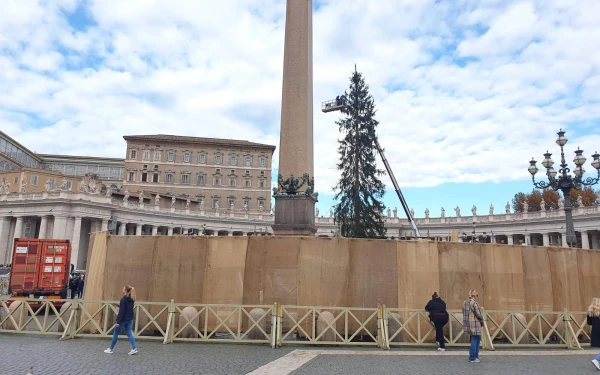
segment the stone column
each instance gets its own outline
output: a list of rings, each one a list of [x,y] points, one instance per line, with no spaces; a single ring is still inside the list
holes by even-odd
[[[507,237],[507,244],[511,245],[515,244],[514,243],[513,235],[512,234],[508,234]]]
[[[41,216],[40,228],[38,238],[43,239],[45,239],[47,235],[48,220],[48,216],[44,215],[45,216]]]
[[[591,234],[591,248],[594,249],[600,249],[600,239],[599,232],[596,231]]]
[[[152,226],[152,236],[156,236],[158,233],[158,227],[156,226]]]
[[[136,234],[134,235],[138,236],[141,236],[142,234],[142,226],[144,226],[140,223],[136,224]]]
[[[301,179],[306,174],[313,179],[314,160],[313,155],[313,91],[312,0],[287,0],[284,53],[280,143],[279,154],[279,173],[285,181],[292,176]],[[316,200],[309,195],[299,194],[288,196],[276,196],[275,217],[273,228],[276,235],[303,235],[312,236],[316,233],[314,209]],[[306,189],[309,183],[305,183],[297,192],[302,194]]]
[[[82,268],[79,264],[80,238],[81,234],[81,230],[82,218],[80,217],[75,217],[73,229],[71,247],[72,247],[71,258],[71,265],[72,263],[77,270]]]
[[[127,224],[122,222],[119,226],[119,230],[118,234],[121,235],[126,235],[126,226]]]
[[[102,219],[101,226],[101,231],[108,231],[108,226],[109,220],[107,219]]]
[[[10,259],[12,256],[12,241],[9,240],[9,234],[11,227],[11,223],[12,219],[9,217],[0,217],[0,264],[6,264],[10,263],[9,257]]]
[[[173,229],[175,228],[171,227],[168,227],[168,231],[167,234],[168,236],[172,236],[173,234]]]
[[[561,241],[562,247],[568,248],[569,247],[567,241],[567,235],[564,231],[562,234],[561,232]]]
[[[550,234],[548,233],[544,233],[542,234],[543,238],[543,246],[549,246],[550,244]]]
[[[590,249],[589,237],[588,236],[588,231],[582,231],[580,232],[581,236],[582,249]]]
[[[53,230],[52,239],[65,239],[66,233],[67,217],[59,216],[54,216],[54,226]]]

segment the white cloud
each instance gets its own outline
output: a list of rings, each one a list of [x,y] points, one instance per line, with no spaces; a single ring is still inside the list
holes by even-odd
[[[355,62],[365,75],[378,106],[380,140],[402,186],[432,186],[446,182],[484,182],[526,178],[527,161],[552,146],[556,130],[562,126],[587,153],[597,146],[597,128],[600,117],[600,17],[600,1],[578,1],[577,6],[563,0],[438,2],[431,0],[382,0],[377,2],[357,0],[321,0],[314,18],[315,175],[319,192],[327,194],[337,181],[337,114],[319,113],[320,102],[334,97],[347,88]],[[278,144],[285,5],[284,0],[170,1],[7,1],[0,16],[0,128],[37,152],[123,156],[123,134],[158,133],[236,138]]]

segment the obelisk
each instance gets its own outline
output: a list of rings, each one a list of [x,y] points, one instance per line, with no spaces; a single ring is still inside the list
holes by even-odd
[[[313,80],[312,43],[312,0],[287,0],[284,57],[279,164],[278,187],[274,188],[275,206],[275,220],[273,228],[275,235],[314,235],[316,228],[314,224],[314,208],[316,200],[313,176],[314,169],[313,150]]]

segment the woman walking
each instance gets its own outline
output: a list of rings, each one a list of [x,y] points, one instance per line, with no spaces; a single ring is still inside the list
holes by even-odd
[[[436,332],[436,340],[438,347],[438,351],[445,351],[445,341],[443,331],[444,326],[448,323],[449,317],[446,308],[446,304],[439,296],[436,291],[434,292],[430,301],[426,304],[425,310],[429,312],[429,318],[434,324]]]
[[[587,315],[587,324],[591,326],[591,347],[600,347],[600,298],[594,297],[591,303],[588,308]],[[592,362],[597,369],[600,370],[600,352]]]
[[[123,296],[120,301],[119,312],[116,321],[113,337],[109,348],[104,351],[103,353],[112,354],[122,328],[124,328],[127,336],[131,344],[132,348],[128,354],[133,355],[138,353],[135,339],[132,332],[134,313],[134,305],[136,298],[135,290],[132,286],[128,285],[123,288],[122,292]]]

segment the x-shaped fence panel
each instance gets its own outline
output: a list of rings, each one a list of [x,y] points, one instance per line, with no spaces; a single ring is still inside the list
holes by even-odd
[[[523,347],[528,346],[566,346],[564,314],[559,312],[501,311],[499,310],[485,311],[485,317],[487,328],[494,346],[519,346]]]
[[[67,311],[60,312],[56,305],[68,302],[68,300],[51,300],[29,299],[17,298],[15,299],[4,299],[0,300],[0,331],[57,335],[62,335],[58,328],[66,329],[68,316]],[[12,310],[9,306],[13,303]]]

